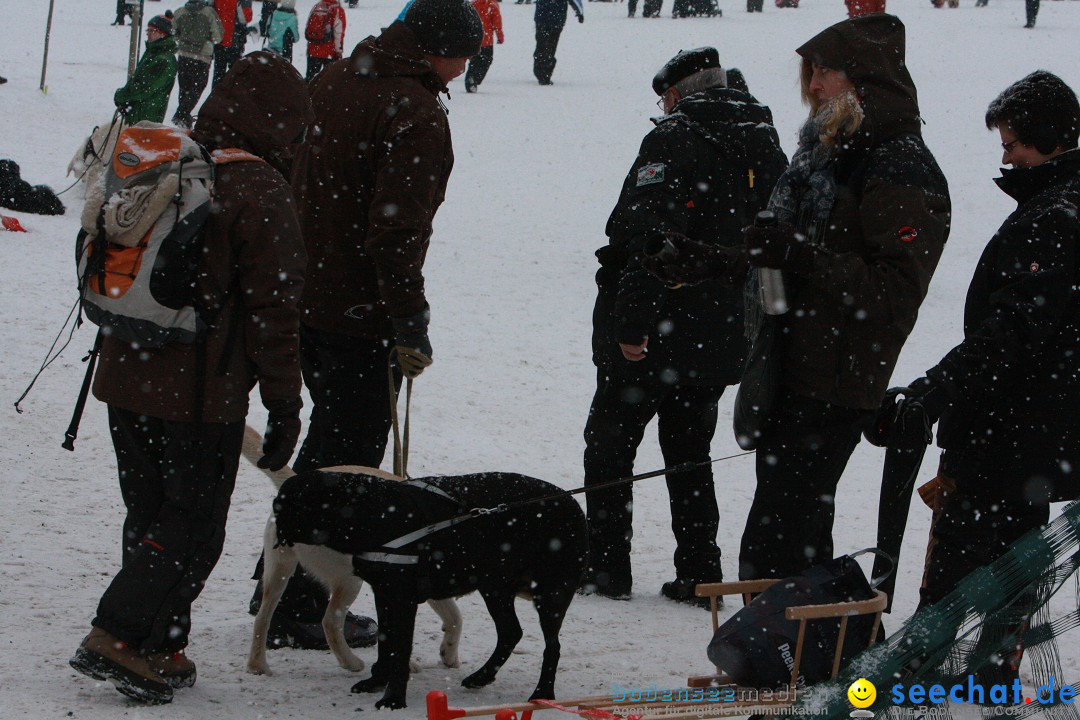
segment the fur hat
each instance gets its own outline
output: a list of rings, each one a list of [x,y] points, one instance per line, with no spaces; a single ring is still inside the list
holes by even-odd
[[[480,51],[483,35],[483,25],[477,12],[467,0],[414,0],[406,12],[404,22],[413,32],[422,51],[431,55],[448,58],[470,58]]]
[[[710,68],[721,68],[717,49],[710,47],[702,47],[690,50],[681,50],[659,70],[653,79],[652,86],[657,95],[663,95],[665,91],[691,75]]]
[[[167,10],[165,14],[155,16],[148,21],[147,28],[153,28],[168,36],[173,36],[172,12]]]
[[[1007,123],[1020,141],[1025,144],[1034,146],[1040,153],[1050,154],[1059,146],[1065,149],[1077,148],[1080,131],[1080,104],[1075,93],[1065,82],[1055,75],[1044,70],[1037,70],[1009,86],[988,107],[985,118],[988,129],[996,129],[1000,123]]]

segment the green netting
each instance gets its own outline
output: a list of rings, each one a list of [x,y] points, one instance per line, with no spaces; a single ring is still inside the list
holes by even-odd
[[[1055,639],[1067,631],[1080,626],[1080,582],[1074,582],[1075,609],[1052,619],[1048,601],[1076,574],[1080,561],[1080,500],[1067,504],[1061,515],[1044,528],[1023,536],[997,561],[972,573],[941,601],[916,613],[894,635],[857,656],[834,680],[816,686],[778,717],[804,720],[809,715],[818,718],[849,718],[852,708],[847,699],[847,688],[861,677],[875,684],[879,697],[872,709],[877,717],[915,717],[916,710],[891,703],[891,688],[898,683],[904,686],[967,685],[969,675],[986,688],[1003,679],[1000,666],[1021,641],[1036,686],[1052,683],[1056,687],[1074,683],[1063,677]],[[1028,717],[1040,713],[1055,720],[1080,720],[1080,715],[1072,704],[1041,704],[1034,702],[1007,708],[1010,717]],[[940,707],[949,712],[948,702]]]

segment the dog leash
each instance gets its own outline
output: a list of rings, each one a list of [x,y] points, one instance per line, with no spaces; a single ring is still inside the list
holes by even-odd
[[[754,454],[757,452],[752,450],[710,460],[694,462],[688,461],[680,464],[649,472],[588,486],[584,486],[570,490],[565,490],[548,496],[505,503],[489,508],[477,508],[470,511],[478,515],[486,515],[536,503],[545,502],[587,492],[605,489],[623,484],[627,484],[655,477],[687,471],[700,467],[709,466],[713,464]]]
[[[554,500],[590,491],[609,488],[620,484],[631,483],[667,474],[686,471],[724,461],[755,454],[755,451],[748,451],[711,460],[695,462],[690,461],[674,466],[590,486],[585,486],[541,497],[500,504],[494,507],[480,508],[473,508],[467,512],[449,519],[428,525],[383,544],[380,551],[360,553],[355,556],[367,561],[400,564],[417,564],[419,554],[404,552],[392,552],[441,530],[448,528],[474,518],[501,513],[511,509]]]
[[[394,442],[393,449],[393,473],[400,477],[407,477],[406,473],[409,444],[409,419],[413,382],[413,378],[405,378],[406,390],[405,417],[403,427],[403,433],[399,433],[399,419],[397,407],[399,396],[395,387],[394,366],[395,351],[392,349],[388,358],[388,384]]]

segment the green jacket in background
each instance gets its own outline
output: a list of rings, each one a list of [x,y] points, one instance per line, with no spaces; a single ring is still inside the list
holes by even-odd
[[[139,62],[134,73],[125,86],[117,90],[114,95],[114,103],[119,108],[127,104],[129,109],[124,113],[126,122],[132,124],[145,120],[161,123],[164,119],[166,110],[177,72],[176,41],[171,37],[165,37],[147,44],[145,53]]]
[[[177,10],[173,18],[174,32],[180,55],[202,59],[208,62],[212,59],[214,46],[222,41],[224,33],[221,21],[213,7],[203,0],[189,0],[186,4]]]

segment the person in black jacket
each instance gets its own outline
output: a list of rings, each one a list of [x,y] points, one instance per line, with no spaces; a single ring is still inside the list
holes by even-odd
[[[796,50],[802,58],[802,94],[812,112],[800,131],[800,145],[768,202],[777,223],[747,228],[744,235],[749,261],[754,267],[782,271],[789,311],[765,319],[763,303],[748,303],[748,330],[756,340],[736,404],[736,435],[742,447],[756,447],[757,487],[741,541],[739,579],[786,578],[834,556],[833,529],[837,488],[849,459],[886,393],[898,356],[913,326],[950,230],[951,203],[946,179],[923,140],[916,87],[907,69],[905,27],[896,16],[871,12],[828,27]],[[670,282],[695,282],[724,273],[731,251],[675,237],[669,263],[662,252],[649,256],[646,266]],[[740,420],[756,413],[755,424]]]
[[[1080,105],[1072,89],[1052,73],[1038,70],[1007,88],[987,109],[986,125],[1000,133],[1005,168],[996,183],[1019,204],[985,247],[967,292],[963,340],[922,378],[896,391],[905,396],[899,405],[901,414],[920,407],[932,425],[938,418],[938,444],[942,449],[939,476],[931,482],[934,516],[921,605],[933,604],[945,596],[970,572],[999,558],[1013,541],[1049,521],[1049,502],[1080,497],[1080,292],[1080,149]],[[1015,651],[1006,670],[1014,675],[1020,652]]]
[[[537,0],[534,15],[536,45],[534,53],[534,74],[540,85],[551,85],[553,72],[556,64],[555,52],[567,17],[568,6],[572,6],[579,23],[584,23],[582,0]]]
[[[585,486],[630,476],[636,451],[649,420],[659,415],[659,441],[667,465],[708,462],[717,418],[717,402],[725,387],[739,382],[746,347],[740,286],[748,267],[745,262],[728,285],[716,280],[673,290],[645,272],[639,261],[646,239],[671,231],[725,246],[741,243],[740,231],[766,204],[773,184],[787,166],[769,110],[750,95],[738,71],[721,69],[717,49],[707,47],[678,53],[652,81],[665,113],[644,140],[606,227],[609,243],[596,252],[601,265],[596,277],[599,290],[594,310],[593,357],[598,369],[596,390],[585,431]],[[694,583],[721,580],[720,551],[715,541],[719,519],[710,466],[706,465],[667,476],[675,540],[676,580],[664,584],[662,594],[676,600],[693,600]],[[582,589],[615,598],[630,597],[631,485],[625,484],[587,493],[592,561]]]

